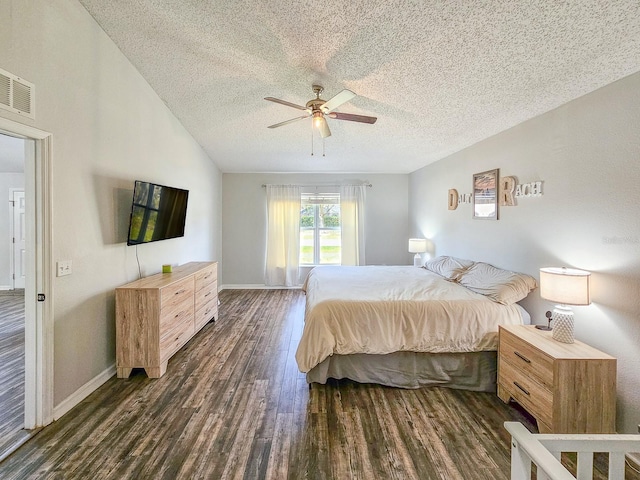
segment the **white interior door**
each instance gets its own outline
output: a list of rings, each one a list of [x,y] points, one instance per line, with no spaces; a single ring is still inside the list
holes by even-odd
[[[13,223],[13,283],[14,289],[25,289],[26,262],[26,228],[25,205],[25,195],[24,191],[16,191],[13,191],[13,207],[12,211]]]

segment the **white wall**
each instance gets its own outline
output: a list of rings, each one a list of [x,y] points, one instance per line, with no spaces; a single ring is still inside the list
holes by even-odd
[[[224,173],[223,178],[223,234],[222,243],[223,255],[221,284],[226,285],[263,285],[266,247],[266,193],[261,184],[301,184],[356,183],[368,180],[373,186],[366,189],[365,252],[366,264],[411,264],[412,256],[407,252],[408,230],[408,175],[360,174],[341,175],[321,174],[256,174]]]
[[[0,289],[9,289],[13,284],[11,277],[11,258],[13,252],[10,233],[12,232],[12,206],[9,202],[11,189],[24,189],[24,173],[0,173]]]
[[[53,287],[55,349],[54,401],[57,406],[86,383],[112,366],[115,359],[114,288],[139,277],[135,247],[126,247],[126,232],[134,179],[141,179],[190,190],[185,237],[137,247],[143,275],[159,272],[163,263],[183,263],[193,260],[216,260],[220,258],[221,200],[221,173],[146,82],[76,0],[52,0],[42,1],[4,0],[0,5],[3,26],[0,30],[0,67],[35,84],[36,100],[36,121],[0,110],[2,116],[52,133],[53,167],[53,260],[73,260],[73,275],[55,279]]]
[[[489,262],[497,266],[528,273],[539,279],[539,268],[545,266],[569,266],[592,271],[592,306],[574,308],[576,319],[576,337],[618,358],[618,432],[636,434],[640,416],[640,258],[640,82],[640,73],[621,80],[415,172],[410,177],[410,229],[412,234],[422,234],[433,240],[436,255],[446,254]],[[521,183],[543,180],[544,196],[520,199],[517,206],[501,208],[499,221],[472,220],[471,205],[460,205],[457,210],[447,211],[447,189],[455,188],[462,193],[471,193],[472,174],[500,167],[500,175],[516,175]],[[522,303],[532,315],[535,323],[545,323],[544,311],[554,307],[535,291]]]

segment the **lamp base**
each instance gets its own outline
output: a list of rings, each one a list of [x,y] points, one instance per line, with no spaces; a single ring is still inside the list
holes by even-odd
[[[547,331],[551,331],[552,329],[552,327],[548,325],[535,325],[535,328],[540,330]]]
[[[552,337],[556,341],[564,343],[574,343],[574,319],[573,312],[570,308],[563,305],[556,305],[553,314],[554,325]]]
[[[416,253],[414,257],[414,266],[417,267],[422,267],[422,258],[420,254],[418,253]]]

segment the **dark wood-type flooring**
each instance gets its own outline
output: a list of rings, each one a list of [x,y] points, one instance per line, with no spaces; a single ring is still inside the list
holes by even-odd
[[[24,290],[1,292],[0,297],[0,458],[15,444],[29,437],[30,433],[23,431],[24,421],[25,350]]]
[[[293,359],[303,325],[304,295],[300,290],[226,290],[220,293],[220,318],[205,328],[170,360],[166,375],[156,380],[148,379],[143,371],[135,370],[130,379],[111,379],[57,422],[45,428],[0,465],[0,478],[5,479],[227,479],[508,479],[510,468],[510,443],[503,421],[520,420],[530,428],[536,428],[520,410],[502,403],[495,395],[438,388],[406,390],[341,381],[309,387]]]

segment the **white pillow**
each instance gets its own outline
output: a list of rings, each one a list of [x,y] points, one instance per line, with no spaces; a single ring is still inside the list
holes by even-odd
[[[429,260],[424,264],[424,268],[440,275],[451,281],[456,281],[463,272],[474,264],[473,261],[447,256],[440,256]]]
[[[460,284],[473,291],[484,295],[498,303],[508,305],[512,304],[526,297],[528,293],[538,287],[535,279],[528,275],[501,269],[482,262],[477,262],[462,273],[457,280]]]

